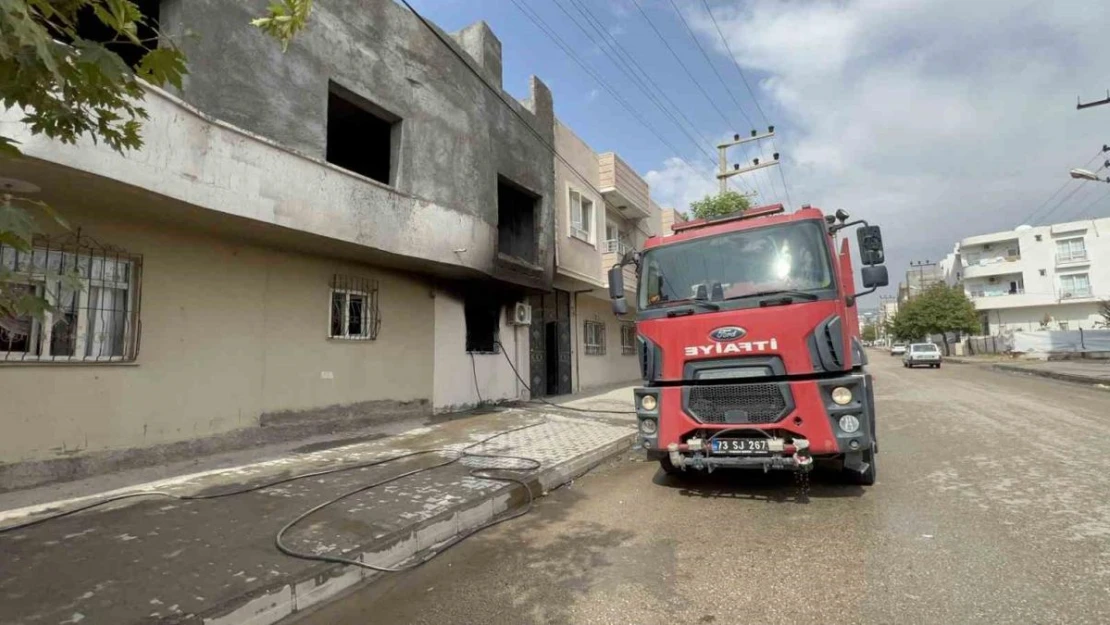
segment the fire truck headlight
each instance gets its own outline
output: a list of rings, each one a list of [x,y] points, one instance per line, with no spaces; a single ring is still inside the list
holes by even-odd
[[[859,419],[853,415],[844,415],[839,420],[839,425],[842,431],[846,433],[853,433],[859,430],[860,424]]]
[[[643,435],[648,436],[653,436],[657,431],[657,421],[654,419],[642,419],[640,422],[640,430]]]
[[[831,396],[833,401],[838,405],[847,405],[852,401],[853,397],[851,390],[846,387],[837,387],[832,390]]]
[[[657,398],[653,395],[645,395],[641,397],[640,406],[643,410],[648,411],[654,411],[657,406]]]

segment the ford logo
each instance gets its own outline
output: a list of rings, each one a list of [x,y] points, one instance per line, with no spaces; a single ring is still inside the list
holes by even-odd
[[[740,327],[730,326],[717,328],[708,335],[712,340],[720,342],[727,341],[733,341],[742,338],[746,335],[746,330]]]

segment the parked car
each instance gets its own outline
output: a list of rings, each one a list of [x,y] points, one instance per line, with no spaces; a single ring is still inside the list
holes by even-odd
[[[933,343],[916,343],[910,345],[908,350],[905,351],[903,358],[903,365],[908,368],[922,365],[936,368],[940,368],[942,363],[942,356],[938,346]]]
[[[907,348],[905,344],[897,343],[891,345],[890,352],[890,356],[896,356],[905,354],[907,352]]]

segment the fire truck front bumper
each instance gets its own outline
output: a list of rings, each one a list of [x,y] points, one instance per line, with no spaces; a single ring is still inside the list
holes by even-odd
[[[634,395],[640,436],[639,443],[650,459],[667,459],[675,468],[701,470],[726,467],[807,471],[813,467],[813,460],[842,458],[846,467],[865,467],[866,455],[877,451],[872,377],[862,371],[842,376],[818,379],[728,384],[698,387],[691,385],[635,388]]]

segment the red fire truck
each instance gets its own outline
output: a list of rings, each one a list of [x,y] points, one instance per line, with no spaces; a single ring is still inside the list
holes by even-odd
[[[730,467],[810,471],[815,459],[832,461],[852,480],[868,485],[875,483],[877,446],[873,387],[859,335],[856,298],[888,284],[880,228],[853,220],[842,209],[831,216],[808,206],[787,215],[781,204],[748,210],[736,216],[675,224],[673,236],[648,238],[642,251],[631,253],[609,272],[610,294],[616,314],[628,314],[621,265],[635,263],[638,280],[636,311],[639,361],[644,384],[634,392],[641,446],[669,473]],[[862,292],[855,291],[849,241],[838,234],[855,225],[862,264]]]

